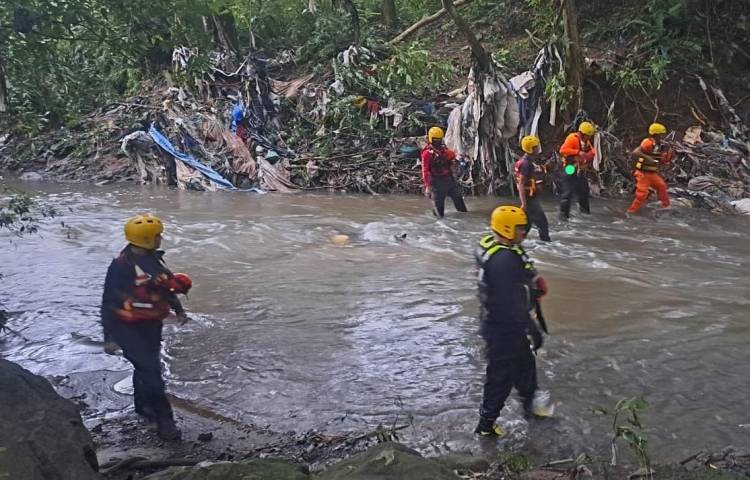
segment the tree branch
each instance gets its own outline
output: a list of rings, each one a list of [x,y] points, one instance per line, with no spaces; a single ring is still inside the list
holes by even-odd
[[[486,51],[473,33],[470,26],[466,23],[464,19],[458,15],[452,0],[442,0],[443,7],[451,17],[461,33],[464,35],[471,48],[473,53],[479,64],[484,71],[490,71],[492,64],[490,57]]]
[[[421,28],[438,20],[448,12],[444,7],[434,14],[424,18],[418,21],[406,29],[394,38],[387,42],[387,45],[392,46],[402,41],[414,33]],[[454,7],[459,7],[471,2],[473,0],[459,0],[454,3]]]

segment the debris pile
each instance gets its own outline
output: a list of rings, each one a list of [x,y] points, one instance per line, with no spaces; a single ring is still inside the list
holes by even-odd
[[[0,138],[0,167],[25,171],[28,178],[41,176],[104,183],[123,180],[176,186],[183,189],[206,190],[227,189],[288,192],[300,190],[322,190],[376,193],[421,191],[419,155],[427,128],[438,124],[446,128],[446,143],[469,163],[460,180],[466,190],[476,194],[508,193],[512,187],[512,163],[517,154],[516,137],[537,132],[543,111],[548,109],[550,125],[555,123],[558,101],[545,95],[548,83],[563,70],[561,57],[552,43],[542,49],[530,70],[507,80],[493,61],[475,62],[465,87],[429,98],[404,98],[391,95],[376,72],[383,60],[367,48],[351,46],[337,55],[330,73],[308,74],[285,80],[273,80],[269,74],[280,62],[250,55],[235,69],[228,72],[216,65],[208,71],[187,79],[195,50],[180,47],[173,52],[174,75],[187,87],[165,86],[151,88],[147,94],[104,106],[68,128],[50,131],[33,139]],[[697,114],[699,125],[689,128],[681,139],[668,139],[677,154],[664,173],[677,204],[711,209],[718,212],[750,212],[750,133],[720,89],[702,84],[706,96],[721,114],[722,125],[711,125]],[[604,127],[595,139],[598,154],[590,180],[594,194],[627,195],[633,191],[631,148]],[[578,112],[577,121],[586,118],[585,112]]]

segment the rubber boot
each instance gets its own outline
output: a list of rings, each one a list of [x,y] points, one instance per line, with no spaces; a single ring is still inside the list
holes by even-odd
[[[158,419],[157,420],[157,434],[162,440],[167,441],[179,441],[181,438],[181,431],[176,425],[173,418],[169,417],[163,417]]]
[[[136,403],[135,408],[135,412],[139,415],[150,421],[155,421],[157,416],[153,408],[147,406],[143,406]]]
[[[483,437],[501,437],[505,435],[505,431],[498,425],[492,420],[480,416],[480,420],[475,430],[475,433]]]

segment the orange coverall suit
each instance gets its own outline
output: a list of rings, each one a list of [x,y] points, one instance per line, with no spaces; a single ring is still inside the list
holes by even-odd
[[[642,152],[660,161],[656,163],[644,157],[639,158],[635,165],[634,178],[636,181],[636,189],[635,198],[628,210],[629,213],[637,213],[650,194],[650,188],[655,189],[658,197],[661,202],[662,207],[670,207],[670,201],[667,190],[667,186],[664,180],[659,174],[659,166],[667,164],[671,161],[673,155],[673,151],[662,144],[659,144],[651,137],[642,140],[640,147]]]

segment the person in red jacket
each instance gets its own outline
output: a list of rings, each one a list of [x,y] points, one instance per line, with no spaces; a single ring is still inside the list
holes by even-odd
[[[458,164],[455,153],[443,144],[444,132],[440,127],[432,127],[428,132],[428,143],[421,153],[422,172],[425,195],[434,201],[434,214],[440,218],[444,217],[445,198],[450,195],[457,211],[462,212],[468,212],[459,187],[455,179],[458,168]]]
[[[643,204],[648,198],[651,188],[655,189],[663,208],[668,208],[670,204],[666,183],[659,173],[660,167],[671,162],[673,151],[661,141],[667,132],[665,125],[655,123],[649,126],[649,137],[643,140],[638,148],[631,153],[636,159],[634,175],[636,182],[636,189],[635,198],[627,212],[633,214],[638,212]]]
[[[160,355],[163,321],[173,309],[181,323],[186,322],[188,318],[176,294],[186,294],[193,284],[187,275],[179,273],[173,274],[167,267],[163,259],[164,252],[159,250],[163,225],[158,217],[151,215],[140,215],[127,220],[125,227],[125,234],[128,244],[109,266],[105,280],[101,310],[101,315],[106,353],[112,353],[119,345],[124,356],[133,366],[134,405],[136,413],[156,422],[158,436],[164,440],[173,441],[180,439],[181,433],[175,424],[172,409],[165,392],[165,385],[161,373]]]
[[[591,141],[596,132],[596,128],[592,123],[585,121],[579,125],[578,131],[568,135],[559,152],[563,158],[562,169],[560,215],[560,219],[564,221],[569,220],[572,198],[577,196],[580,212],[590,214],[589,195],[590,195],[588,181],[586,174],[595,156],[595,151]]]
[[[543,187],[544,176],[546,172],[546,165],[537,165],[540,151],[540,139],[536,136],[530,135],[524,137],[521,141],[521,147],[525,154],[514,164],[514,174],[522,208],[528,216],[529,224],[535,226],[539,232],[539,236],[542,241],[549,242],[550,238],[547,218],[539,202],[538,197]]]

